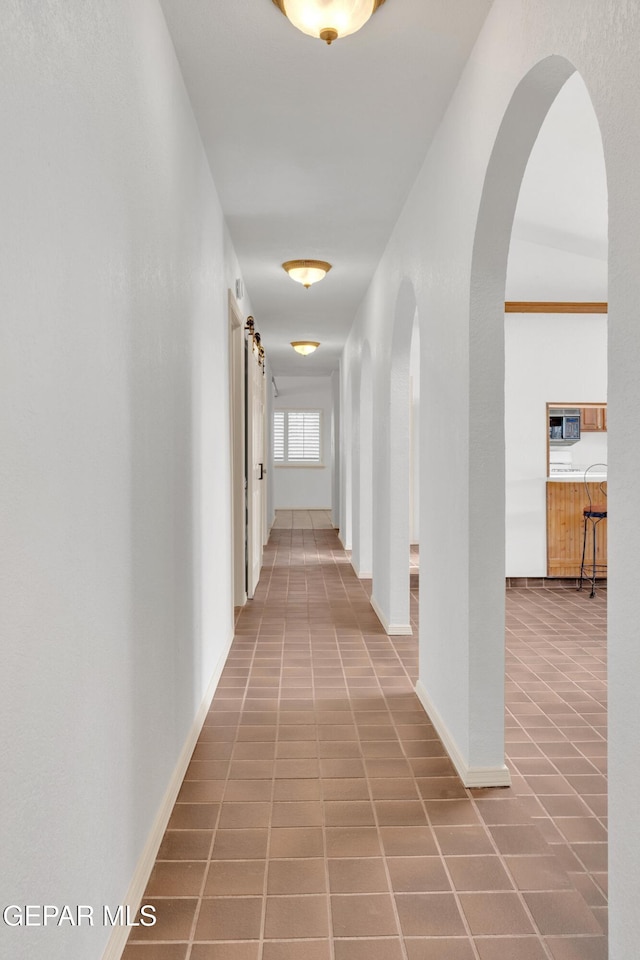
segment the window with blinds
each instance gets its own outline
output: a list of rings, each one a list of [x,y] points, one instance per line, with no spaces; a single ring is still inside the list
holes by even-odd
[[[292,410],[278,410],[274,412],[273,427],[273,454],[275,463],[316,464],[321,464],[321,411],[317,410],[296,411]]]

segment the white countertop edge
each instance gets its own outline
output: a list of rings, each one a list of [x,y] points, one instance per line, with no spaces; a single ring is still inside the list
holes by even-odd
[[[551,475],[546,478],[547,482],[569,482],[584,483],[584,474],[554,474],[556,475]],[[599,482],[607,480],[607,474],[589,473],[587,480],[587,482]]]

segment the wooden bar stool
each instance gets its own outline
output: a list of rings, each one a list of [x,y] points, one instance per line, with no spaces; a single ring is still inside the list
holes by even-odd
[[[588,475],[590,471],[597,467],[606,467],[606,464],[597,463],[589,466],[584,472],[584,483],[588,502],[583,511],[584,524],[583,533],[583,545],[579,583],[577,589],[582,590],[583,582],[589,582],[591,586],[589,597],[593,598],[595,594],[595,589],[598,572],[607,571],[607,563],[597,563],[597,528],[601,521],[607,518],[607,507],[606,503],[607,495],[604,485],[604,481],[600,482],[599,487],[604,501],[594,504],[589,486]],[[591,529],[592,545],[592,560],[585,562],[589,527]]]

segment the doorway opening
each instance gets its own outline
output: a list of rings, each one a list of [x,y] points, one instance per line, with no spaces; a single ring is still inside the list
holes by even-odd
[[[373,549],[373,402],[372,362],[369,344],[365,341],[361,356],[359,382],[355,382],[354,411],[354,438],[352,460],[353,483],[355,494],[353,505],[353,544],[351,561],[357,576],[361,579],[370,579],[372,575]]]
[[[562,424],[549,421],[548,403],[561,401],[590,408],[606,399],[607,317],[580,306],[608,300],[607,189],[603,147],[597,118],[585,84],[568,61],[554,55],[536,65],[520,83],[505,114],[487,171],[475,237],[471,290],[470,429],[479,447],[474,461],[480,494],[471,499],[471,529],[484,564],[474,582],[478,602],[473,612],[484,660],[474,684],[476,697],[489,686],[497,693],[505,677],[504,742],[515,793],[533,791],[547,830],[545,835],[597,915],[606,911],[606,789],[604,782],[606,743],[606,633],[603,595],[593,600],[576,591],[576,577],[549,579],[550,486],[569,490],[571,471],[590,459],[571,413],[565,435]],[[549,456],[550,431],[553,442],[561,440],[562,456]],[[564,463],[567,476],[551,476],[553,464]],[[576,843],[576,817],[589,836]],[[566,539],[569,535],[566,523],[556,525]],[[507,574],[507,624],[503,623]],[[506,652],[499,642],[506,632]]]
[[[410,564],[411,560],[411,542],[417,531],[418,522],[419,422],[419,322],[414,288],[410,280],[403,280],[396,299],[387,386],[389,399],[388,411],[385,415],[385,448],[389,451],[380,467],[377,491],[383,508],[376,512],[376,547],[374,555],[372,605],[388,635],[412,635],[410,610],[411,604]]]
[[[241,607],[246,601],[246,544],[245,465],[245,348],[243,328],[244,324],[234,297],[229,290],[228,301],[229,331],[229,396],[231,455],[231,511],[232,525],[231,548],[231,566],[233,582],[233,607]]]

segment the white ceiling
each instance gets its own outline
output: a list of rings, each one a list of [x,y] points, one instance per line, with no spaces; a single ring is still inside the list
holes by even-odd
[[[387,0],[360,33],[328,46],[296,31],[270,0],[161,0],[254,310],[273,371],[279,375],[326,374],[335,369],[351,323],[492,1],[484,0]],[[288,278],[280,266],[284,260],[313,257],[330,261],[334,268],[325,280],[308,290]],[[321,349],[306,359],[294,353],[288,341],[306,338],[321,341]]]

